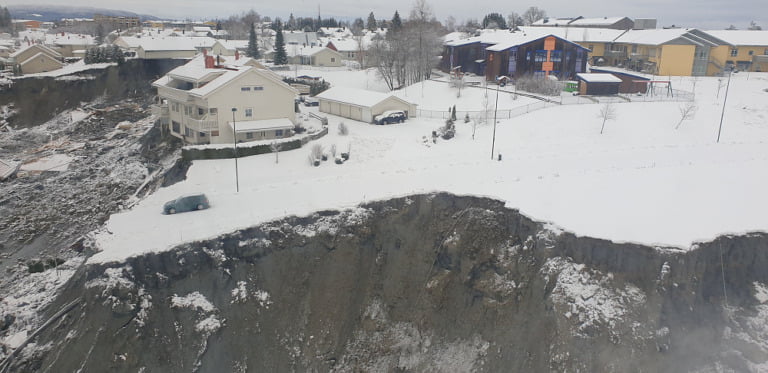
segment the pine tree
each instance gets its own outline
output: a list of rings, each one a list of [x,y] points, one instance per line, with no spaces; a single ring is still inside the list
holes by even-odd
[[[392,29],[389,31],[395,32],[400,31],[402,28],[402,22],[399,14],[396,10],[392,19],[390,28]]]
[[[257,37],[254,24],[252,23],[250,29],[248,47],[246,52],[246,56],[256,59],[260,58],[259,57],[259,53],[258,48]]]
[[[103,24],[99,23],[96,27],[95,32],[95,43],[98,47],[104,43],[104,36],[105,32]]]
[[[277,22],[275,45],[275,49],[274,64],[277,65],[283,65],[287,64],[287,55],[285,47],[284,37],[282,31],[282,26],[280,21]]]
[[[369,31],[375,31],[377,27],[377,23],[373,12],[370,12],[370,13],[367,20],[366,27]]]

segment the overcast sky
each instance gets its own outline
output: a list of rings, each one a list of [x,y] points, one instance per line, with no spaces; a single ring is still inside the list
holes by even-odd
[[[497,12],[506,15],[512,12],[522,13],[530,6],[534,5],[546,11],[549,16],[560,17],[582,16],[586,17],[625,16],[632,18],[657,18],[659,27],[672,25],[702,28],[724,28],[731,24],[740,29],[746,28],[752,19],[768,31],[768,0],[641,0],[637,1],[617,0],[542,0],[527,4],[520,2],[516,5],[496,0],[447,1],[427,0],[439,20],[443,21],[451,15],[460,23],[469,18],[481,19],[486,13]],[[390,19],[396,9],[406,18],[414,0],[392,0],[371,2],[356,0],[278,0],[274,1],[234,0],[70,0],[64,2],[56,2],[49,0],[5,0],[6,5],[50,4],[94,7],[125,10],[166,18],[183,19],[188,18],[197,19],[223,18],[253,9],[261,15],[287,17],[291,12],[296,16],[317,16],[319,5],[322,18],[333,16],[353,18],[358,17],[365,18],[372,10],[378,19]]]

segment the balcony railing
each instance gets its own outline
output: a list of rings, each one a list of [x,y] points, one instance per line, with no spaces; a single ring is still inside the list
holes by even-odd
[[[195,119],[187,118],[186,121],[186,127],[199,132],[210,132],[219,129],[219,125],[217,120],[211,120],[206,118],[200,119]]]
[[[610,50],[606,50],[604,53],[605,56],[610,57],[621,57],[626,56],[626,51]]]
[[[169,108],[167,104],[157,105],[157,104],[151,106],[151,110],[152,114],[158,117],[163,118],[168,117],[169,115]]]

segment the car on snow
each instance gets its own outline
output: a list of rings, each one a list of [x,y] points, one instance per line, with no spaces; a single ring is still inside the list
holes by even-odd
[[[406,115],[404,111],[400,110],[390,110],[383,113],[374,117],[374,123],[379,125],[395,123],[403,123],[406,119]]]
[[[209,202],[205,194],[196,194],[194,195],[190,195],[182,196],[174,200],[169,201],[164,204],[163,209],[163,214],[174,214],[178,212],[183,212],[206,209],[210,207]]]
[[[314,106],[319,106],[319,101],[317,98],[311,97],[306,97],[304,100],[304,105],[309,107]]]

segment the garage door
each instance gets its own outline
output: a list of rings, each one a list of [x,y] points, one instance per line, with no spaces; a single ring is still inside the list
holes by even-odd
[[[351,113],[350,118],[354,120],[361,121],[362,121],[362,109],[358,107],[352,107],[351,109]]]
[[[336,103],[331,103],[331,108],[330,113],[334,115],[340,115],[340,104]]]

